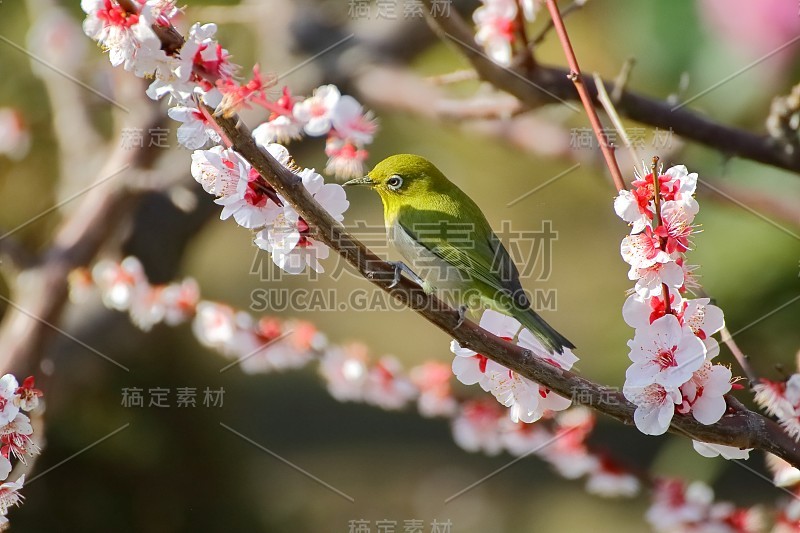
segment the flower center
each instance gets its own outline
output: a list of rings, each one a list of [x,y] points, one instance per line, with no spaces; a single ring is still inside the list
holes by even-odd
[[[656,363],[663,369],[674,367],[678,366],[674,353],[677,347],[675,345],[670,349],[663,349],[658,352],[655,359]]]

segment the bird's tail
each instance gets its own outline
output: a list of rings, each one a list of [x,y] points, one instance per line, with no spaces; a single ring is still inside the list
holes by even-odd
[[[564,348],[572,349],[576,347],[572,343],[551,326],[534,311],[530,308],[519,312],[516,317],[544,346],[548,351],[553,352],[563,353]]]

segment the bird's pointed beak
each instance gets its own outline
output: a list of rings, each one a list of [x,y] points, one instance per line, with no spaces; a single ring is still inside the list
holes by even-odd
[[[364,177],[355,178],[344,183],[343,182],[343,186],[360,185],[365,185],[374,186],[375,182],[368,176],[362,176]]]

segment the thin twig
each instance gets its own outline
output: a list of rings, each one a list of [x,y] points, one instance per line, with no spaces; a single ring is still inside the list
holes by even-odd
[[[478,79],[478,75],[474,69],[461,69],[463,70],[454,71],[449,73],[427,77],[426,80],[434,85],[446,85],[458,83],[466,81],[473,81]]]
[[[596,72],[593,76],[598,93],[598,100],[599,100],[621,139],[628,150],[634,164],[640,161],[639,155],[636,149],[631,142],[623,125],[612,100],[606,90],[604,82]]]
[[[632,69],[636,62],[635,58],[631,57],[624,61],[624,63],[618,75],[614,80],[613,88],[611,94],[611,101],[615,103],[620,101],[620,99],[629,79]],[[599,75],[595,75],[595,81],[599,80]]]
[[[653,127],[668,130],[678,136],[699,143],[716,150],[727,157],[740,157],[791,171],[800,174],[800,150],[789,154],[771,136],[759,134],[717,122],[708,116],[697,113],[686,107],[675,109],[675,104],[655,99],[627,90],[622,90],[614,100],[617,109],[622,116]],[[574,85],[568,78],[569,72],[562,68],[546,66],[539,63],[536,69],[527,77],[494,63],[482,52],[476,43],[466,47],[463,43],[474,43],[473,28],[453,9],[448,17],[437,17],[427,16],[428,23],[443,40],[457,43],[456,49],[469,61],[481,78],[501,90],[513,95],[531,109],[575,99],[579,96]],[[585,80],[589,94],[597,94],[593,80]],[[430,9],[432,0],[423,0]]]
[[[541,43],[549,32],[555,27],[552,19],[549,19],[545,26],[531,41],[532,45],[537,45]],[[561,13],[562,18],[566,18],[570,14],[583,7],[585,0],[576,0],[563,9]]]
[[[557,33],[571,70],[569,77],[574,84],[589,118],[592,128],[599,143],[607,165],[618,191],[626,190],[626,186],[614,154],[614,148],[609,143],[591,98],[583,81],[579,66],[566,30],[555,0],[547,0],[547,4]]]
[[[760,379],[750,363],[749,357],[743,353],[734,340],[726,326],[721,329],[721,339],[726,345],[732,353],[739,364],[748,380],[750,388],[761,380]]]

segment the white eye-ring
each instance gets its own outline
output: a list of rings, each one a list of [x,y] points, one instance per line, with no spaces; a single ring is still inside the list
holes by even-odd
[[[392,175],[386,182],[389,189],[393,190],[397,190],[403,185],[403,180],[401,176],[397,175]]]

